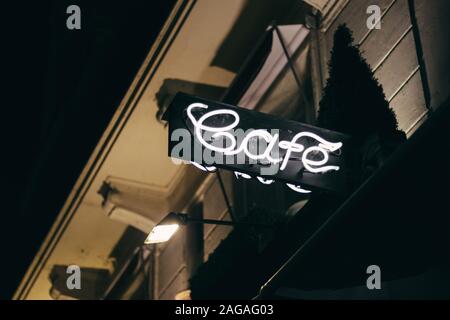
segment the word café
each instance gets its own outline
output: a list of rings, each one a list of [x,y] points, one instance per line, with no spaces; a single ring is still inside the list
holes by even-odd
[[[254,111],[215,102],[203,101],[187,95],[179,94],[174,99],[165,116],[169,121],[169,129],[170,133],[179,128],[188,129],[194,139],[194,143],[200,144],[202,148],[228,161],[219,161],[212,163],[184,154],[182,158],[202,170],[212,172],[219,168],[233,171],[237,178],[255,179],[264,184],[271,184],[277,179],[284,182],[292,190],[302,193],[308,193],[312,191],[305,186],[320,187],[319,179],[327,179],[327,173],[341,171],[342,151],[346,136],[341,134],[297,122],[289,121]],[[171,153],[176,144],[169,139],[169,155],[177,159],[182,156]],[[176,103],[182,101],[188,96],[189,103]],[[268,168],[277,168],[270,172]]]

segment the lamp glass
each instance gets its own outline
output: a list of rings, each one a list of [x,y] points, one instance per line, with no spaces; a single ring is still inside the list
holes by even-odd
[[[170,224],[164,225],[166,224],[159,225],[155,226],[148,236],[145,241],[146,244],[149,244],[160,243],[168,241],[178,229],[180,225],[176,224]]]

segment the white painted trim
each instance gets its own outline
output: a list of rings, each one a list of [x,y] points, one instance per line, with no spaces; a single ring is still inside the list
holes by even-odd
[[[27,298],[27,294],[40,272],[35,273],[45,262],[58,242],[57,238],[68,223],[75,212],[76,204],[81,202],[90,184],[85,182],[93,179],[107,152],[115,139],[119,134],[126,121],[127,117],[132,111],[132,107],[136,102],[141,92],[145,89],[144,85],[161,57],[164,50],[169,44],[171,38],[175,36],[175,30],[181,25],[182,18],[175,20],[180,10],[183,10],[181,16],[187,15],[191,7],[195,4],[195,0],[177,0],[177,2],[152,46],[147,56],[134,79],[93,152],[66,200],[53,225],[39,249],[21,281],[13,296],[13,300],[21,300]],[[170,25],[176,22],[175,28],[171,29]],[[183,8],[183,4],[187,2],[188,5]],[[155,58],[153,65],[149,63]],[[168,41],[162,41],[167,37]],[[158,48],[162,49],[158,54]]]

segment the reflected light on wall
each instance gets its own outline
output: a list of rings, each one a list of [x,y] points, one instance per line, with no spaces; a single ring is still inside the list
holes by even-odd
[[[184,290],[180,292],[178,292],[175,296],[175,300],[192,300],[191,297],[191,290],[187,289],[189,290]]]

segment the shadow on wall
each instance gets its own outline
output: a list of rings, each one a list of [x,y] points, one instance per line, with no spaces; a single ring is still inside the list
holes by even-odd
[[[157,120],[160,121],[162,116],[167,109],[172,100],[176,93],[181,92],[201,97],[206,99],[215,100],[220,100],[226,89],[226,87],[215,86],[207,84],[197,83],[179,79],[165,79],[162,85],[158,91],[155,96],[157,102],[158,110],[156,116]]]
[[[232,28],[219,48],[214,58],[211,63],[211,66],[217,66],[228,70],[237,73],[252,50],[256,45],[260,37],[269,26],[275,21],[279,24],[304,24],[304,18],[310,9],[309,5],[302,1],[294,0],[248,0]]]

